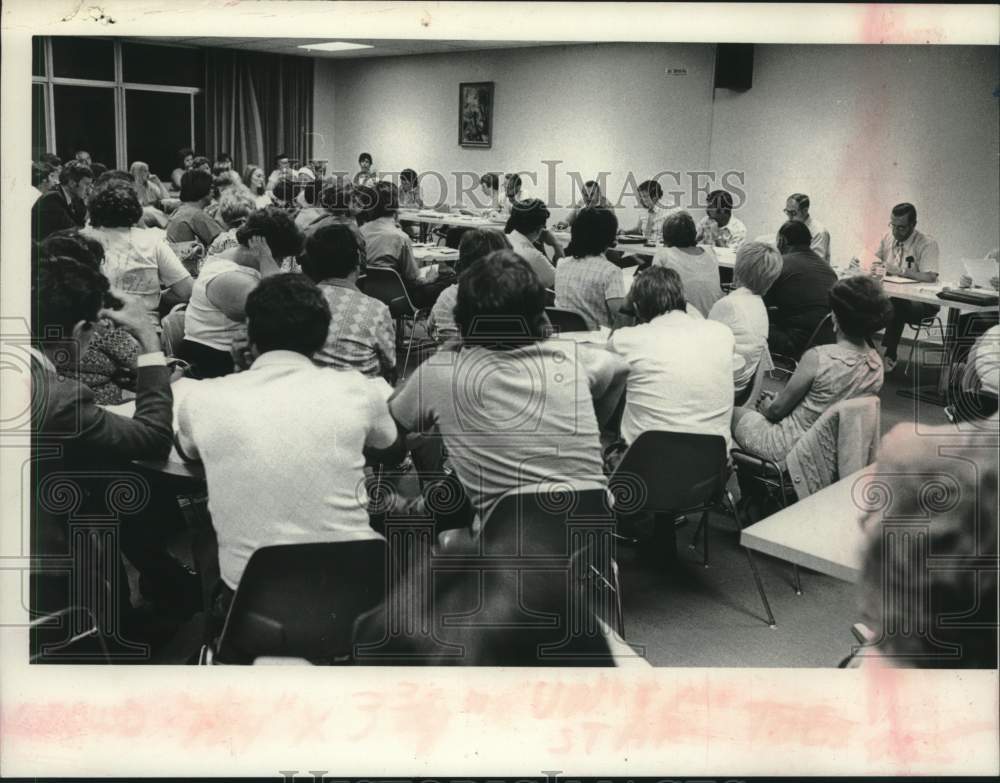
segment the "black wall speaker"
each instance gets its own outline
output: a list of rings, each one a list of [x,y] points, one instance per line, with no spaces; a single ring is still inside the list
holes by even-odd
[[[754,44],[717,44],[715,79],[714,87],[745,91],[752,87],[754,49]]]

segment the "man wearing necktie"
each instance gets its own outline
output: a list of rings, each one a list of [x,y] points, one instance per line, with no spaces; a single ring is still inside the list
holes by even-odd
[[[917,218],[915,207],[909,203],[901,203],[893,207],[890,218],[890,232],[883,237],[875,254],[885,265],[886,274],[905,277],[920,282],[934,282],[938,279],[939,248],[936,240],[916,230]],[[914,324],[937,313],[939,307],[893,298],[894,319],[886,329],[883,341],[885,369],[888,373],[894,368],[897,360],[897,348],[905,325]]]

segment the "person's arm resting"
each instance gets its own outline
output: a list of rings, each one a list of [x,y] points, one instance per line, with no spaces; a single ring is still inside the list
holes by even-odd
[[[818,369],[818,356],[814,350],[809,350],[804,354],[795,371],[784,388],[761,412],[770,422],[778,422],[788,415],[802,400],[810,388],[816,376]]]
[[[255,280],[240,274],[225,273],[220,275],[209,283],[206,293],[210,302],[217,307],[229,318],[234,321],[244,321],[246,317],[245,309],[246,301],[250,293],[258,285]]]

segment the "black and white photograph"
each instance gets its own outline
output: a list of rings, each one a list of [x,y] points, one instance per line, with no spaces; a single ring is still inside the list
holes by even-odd
[[[242,719],[226,729],[203,717],[181,747],[215,749],[235,741],[249,753],[240,772],[307,780],[313,753],[263,766],[250,738],[288,698],[306,743],[337,736],[337,763],[371,772],[381,729],[406,760],[447,758],[449,733],[527,731],[551,769],[644,774],[675,744],[686,773],[782,774],[785,751],[815,773],[989,774],[997,763],[998,583],[1000,91],[997,8],[878,5],[801,7],[636,3],[620,27],[611,4],[396,4],[265,2],[189,4],[13,4],[4,25],[3,284],[3,631],[6,744],[65,749],[63,734],[118,743],[128,734],[106,710],[139,716],[136,732],[172,741],[191,715],[167,693],[157,710],[123,688],[227,688]],[[325,687],[344,689],[344,715],[316,707]],[[16,677],[48,684],[42,702],[16,696]],[[72,681],[106,707],[63,703]],[[474,764],[505,758],[497,735]],[[771,737],[770,761],[740,767]],[[560,682],[603,690],[559,697]],[[739,21],[768,11],[775,24]],[[728,712],[716,728],[708,703]]]

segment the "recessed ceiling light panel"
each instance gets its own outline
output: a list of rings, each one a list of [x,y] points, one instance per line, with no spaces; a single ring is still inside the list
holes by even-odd
[[[298,48],[317,51],[325,51],[329,52],[354,50],[372,48],[374,47],[367,44],[363,44],[339,41],[301,45]]]

